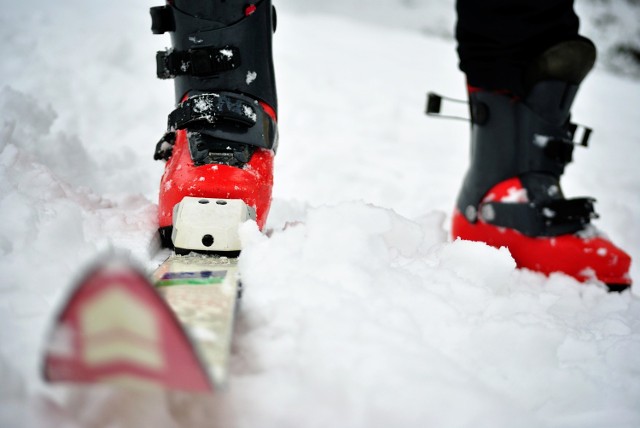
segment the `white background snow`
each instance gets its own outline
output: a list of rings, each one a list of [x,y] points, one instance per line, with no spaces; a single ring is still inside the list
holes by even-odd
[[[639,85],[632,66],[610,58],[607,48],[620,41],[637,44],[637,7],[630,2],[578,2],[586,30],[605,47],[601,62],[581,88],[573,118],[596,129],[591,149],[578,151],[564,181],[566,194],[598,197],[598,227],[634,256],[632,292],[608,295],[600,284],[580,284],[560,274],[549,278],[516,269],[508,252],[469,242],[448,242],[448,220],[468,157],[468,125],[423,117],[424,94],[428,89],[464,98],[464,76],[458,71],[452,29],[455,19],[452,1],[280,1],[275,53],[280,103],[280,136],[270,240],[247,228],[242,272],[246,288],[237,332],[229,391],[214,397],[119,392],[104,388],[70,389],[44,385],[39,378],[39,356],[47,327],[67,290],[87,262],[111,248],[124,249],[151,269],[162,257],[155,234],[155,199],[162,168],[151,156],[173,102],[172,82],[155,80],[155,51],[169,45],[168,37],[151,36],[147,9],[154,1],[0,1],[0,427],[390,427],[640,427],[640,166]],[[282,230],[286,222],[301,222]]]

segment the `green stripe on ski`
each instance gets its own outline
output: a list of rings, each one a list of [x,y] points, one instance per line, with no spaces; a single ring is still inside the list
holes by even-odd
[[[185,285],[215,285],[223,283],[224,278],[204,278],[200,279],[184,279],[162,280],[157,282],[155,287],[167,287]]]
[[[214,285],[223,283],[227,275],[226,271],[219,271],[203,270],[201,271],[187,271],[167,272],[158,279],[155,283],[156,287],[167,287],[185,285]]]

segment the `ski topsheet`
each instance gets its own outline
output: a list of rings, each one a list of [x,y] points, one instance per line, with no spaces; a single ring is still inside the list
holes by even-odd
[[[128,263],[110,262],[92,269],[74,290],[55,321],[46,349],[44,361],[44,377],[48,382],[105,383],[134,388],[179,390],[197,392],[211,392],[224,386],[226,382],[233,327],[239,290],[237,259],[192,254],[186,256],[172,255],[153,273],[151,281]]]

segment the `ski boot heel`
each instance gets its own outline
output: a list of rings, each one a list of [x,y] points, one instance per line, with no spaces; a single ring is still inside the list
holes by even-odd
[[[248,6],[244,1],[200,0],[175,0],[164,6],[151,8],[152,30],[155,34],[171,33],[172,49],[156,53],[157,74],[160,79],[174,79],[177,108],[169,115],[167,131],[157,145],[154,158],[167,161],[160,187],[158,214],[160,236],[165,246],[173,247],[172,236],[174,207],[186,197],[241,200],[255,212],[255,218],[260,228],[264,227],[269,210],[273,183],[273,162],[278,140],[277,125],[277,100],[272,55],[272,34],[275,30],[275,13],[270,0],[262,0]]]
[[[452,237],[483,242],[495,247],[508,247],[518,266],[547,274],[562,272],[581,281],[596,279],[608,284],[611,289],[620,290],[632,285],[629,275],[630,257],[604,237],[589,223],[596,217],[593,198],[565,199],[560,184],[560,178],[572,157],[574,146],[587,146],[591,130],[586,127],[580,134],[579,127],[570,121],[570,109],[581,82],[593,66],[595,59],[595,46],[585,38],[561,43],[544,52],[525,73],[526,96],[521,99],[502,93],[487,92],[471,87],[469,93],[472,120],[471,165],[465,177],[453,217]],[[579,133],[583,138],[574,141]]]

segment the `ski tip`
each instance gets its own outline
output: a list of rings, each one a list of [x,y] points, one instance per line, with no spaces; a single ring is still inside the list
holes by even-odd
[[[73,290],[54,321],[45,348],[42,370],[44,379],[50,383],[108,384],[137,389],[163,389],[205,393],[213,393],[214,387],[191,342],[173,312],[151,284],[144,273],[129,260],[119,257],[102,261],[92,266]]]

